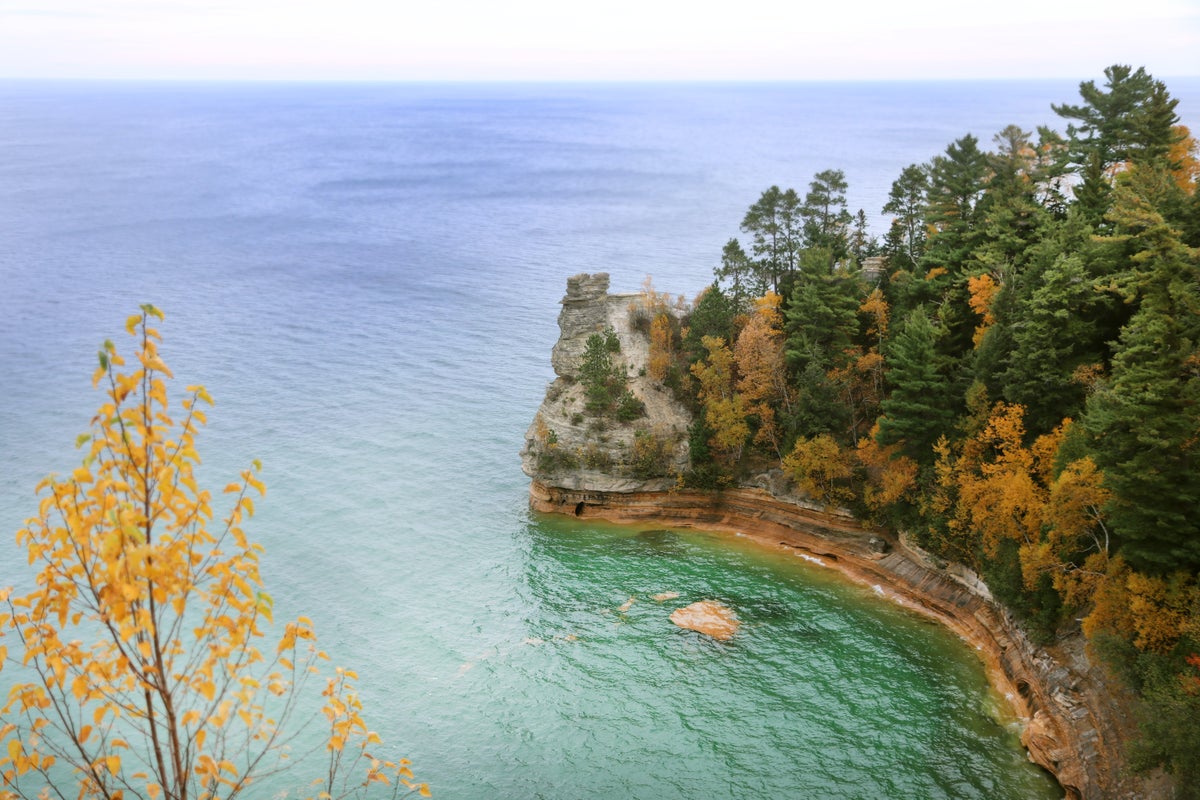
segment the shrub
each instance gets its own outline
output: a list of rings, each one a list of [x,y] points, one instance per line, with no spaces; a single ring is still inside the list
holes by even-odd
[[[639,428],[635,433],[635,437],[629,449],[628,468],[631,475],[636,478],[645,479],[666,476],[670,465],[671,443],[666,437]]]
[[[645,415],[645,406],[643,402],[629,391],[625,391],[617,402],[616,413],[617,419],[623,422],[630,422]]]

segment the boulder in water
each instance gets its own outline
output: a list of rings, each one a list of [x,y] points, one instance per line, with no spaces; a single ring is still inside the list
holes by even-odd
[[[699,632],[720,640],[729,640],[735,635],[740,623],[733,611],[727,607],[714,601],[699,601],[682,608],[677,609],[669,616],[672,622],[681,627]]]

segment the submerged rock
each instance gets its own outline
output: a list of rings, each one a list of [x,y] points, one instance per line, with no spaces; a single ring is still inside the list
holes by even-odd
[[[668,600],[675,599],[680,596],[678,592],[672,591],[667,591],[653,595],[651,599],[655,600],[657,602],[662,602]]]
[[[699,632],[720,640],[730,640],[738,629],[740,623],[733,611],[727,607],[714,601],[698,601],[688,606],[675,610],[670,616],[670,620],[678,626]]]

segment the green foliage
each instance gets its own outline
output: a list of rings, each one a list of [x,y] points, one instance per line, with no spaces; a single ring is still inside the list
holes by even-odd
[[[1200,725],[1195,724],[1200,717],[1200,661],[1193,656],[1181,664],[1178,658],[1169,659],[1170,663],[1151,671],[1157,674],[1143,691],[1143,702],[1137,714],[1141,737],[1132,745],[1131,760],[1134,768],[1142,770],[1161,766],[1177,778],[1177,798],[1192,800],[1200,797]]]
[[[737,238],[730,238],[723,248],[720,267],[714,272],[719,281],[727,281],[729,285],[729,299],[735,309],[743,308],[750,298],[759,296],[765,291],[766,287],[761,274],[742,247]]]
[[[763,192],[759,199],[747,210],[740,229],[751,237],[753,285],[778,291],[784,278],[793,274],[797,268],[799,255],[801,249],[800,206],[799,198],[793,189],[782,190],[775,184]]]
[[[1089,398],[1085,423],[1092,436],[1096,462],[1105,471],[1107,485],[1115,492],[1109,511],[1128,560],[1139,568],[1157,572],[1175,568],[1200,569],[1200,523],[1194,511],[1200,504],[1200,395],[1200,257],[1185,247],[1146,200],[1120,188],[1112,217],[1130,252],[1130,270],[1119,278],[1127,297],[1141,304],[1121,334],[1112,362],[1112,378]]]
[[[1026,584],[1018,554],[1019,548],[1016,540],[1006,539],[1000,543],[996,556],[981,560],[982,575],[993,596],[1025,623],[1025,627],[1037,643],[1044,644],[1051,642],[1063,621],[1063,604],[1061,596],[1055,591],[1049,573],[1040,574],[1032,590]]]
[[[707,424],[703,415],[699,415],[689,429],[689,468],[682,477],[683,485],[688,488],[714,490],[726,487],[731,483],[731,475],[714,458],[709,442],[713,435],[713,431]]]
[[[634,477],[642,480],[666,476],[670,468],[673,443],[665,436],[642,429],[638,429],[628,454],[628,471]]]
[[[810,250],[822,250],[827,252],[830,266],[844,258],[849,253],[849,230],[853,219],[847,208],[846,201],[847,184],[843,170],[829,169],[817,173],[811,182],[799,212],[802,223],[804,245]]]
[[[891,258],[893,269],[913,271],[924,251],[926,237],[924,218],[928,178],[927,168],[921,165],[914,164],[905,168],[890,189],[888,201],[882,209],[883,213],[895,215],[885,248]]]
[[[937,352],[936,345],[938,334],[922,308],[910,314],[884,354],[890,368],[888,375],[891,391],[881,404],[882,416],[879,421],[879,432],[876,438],[883,445],[900,444],[905,455],[924,465],[933,461],[933,444],[948,431],[952,430],[957,408],[949,391],[946,359]]]
[[[842,272],[835,273],[829,269],[826,256],[818,256],[811,269],[806,269],[797,279],[785,314],[787,338],[786,349],[789,365],[796,373],[803,373],[811,363],[824,370],[845,366],[850,349],[858,333],[858,310],[864,291],[857,279]]]
[[[703,357],[706,352],[702,341],[704,337],[718,337],[728,342],[734,340],[734,319],[738,312],[737,307],[730,296],[723,292],[718,284],[715,283],[703,291],[698,298],[687,320],[688,331],[682,342],[686,359],[689,364],[694,363]]]
[[[1082,186],[1075,192],[1079,207],[1089,220],[1100,224],[1109,206],[1111,191],[1110,173],[1113,167],[1123,163],[1145,163],[1164,158],[1178,135],[1173,129],[1179,122],[1174,110],[1178,101],[1170,98],[1163,82],[1154,80],[1141,66],[1136,71],[1126,65],[1113,65],[1104,70],[1106,81],[1103,88],[1097,87],[1094,81],[1081,82],[1079,89],[1083,102],[1078,105],[1064,104],[1051,106],[1057,114],[1070,121],[1067,127],[1069,159],[1082,179]]]
[[[645,415],[645,404],[631,392],[627,390],[617,399],[615,415],[620,422],[630,422]]]
[[[888,268],[868,314],[859,312],[865,290],[853,276],[853,263],[872,249],[862,216],[852,228],[843,173],[833,169],[816,174],[803,201],[773,185],[741,221],[751,255],[730,239],[717,274],[734,299],[714,287],[697,300],[682,347],[696,381],[680,381],[699,416],[690,433],[691,463],[684,485],[719,489],[749,467],[761,469],[764,454],[741,449],[755,420],[774,419],[782,466],[809,490],[909,530],[927,549],[978,568],[993,591],[1039,640],[1047,640],[1078,614],[1095,648],[1146,697],[1141,764],[1164,766],[1194,785],[1200,753],[1195,737],[1170,735],[1196,716],[1197,668],[1171,647],[1195,647],[1200,609],[1183,610],[1171,586],[1195,583],[1200,564],[1200,284],[1200,193],[1173,97],[1144,70],[1116,65],[1105,70],[1105,82],[1080,84],[1081,103],[1053,106],[1068,129],[1004,127],[986,150],[968,133],[925,164],[910,164],[893,184],[883,212],[893,217],[882,247]],[[738,342],[747,325],[748,289],[784,288],[786,386],[749,410],[740,394],[746,364],[727,365],[722,343]]]
[[[594,416],[600,416],[610,412],[625,390],[626,378],[623,366],[613,360],[612,355],[620,350],[619,339],[610,327],[602,334],[592,334],[586,341],[585,350],[579,372],[579,379],[585,390],[585,410]]]

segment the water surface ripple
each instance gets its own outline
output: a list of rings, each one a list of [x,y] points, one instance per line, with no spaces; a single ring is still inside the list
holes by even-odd
[[[1053,122],[1049,104],[1073,99],[1074,83],[640,86],[0,84],[0,375],[0,532],[9,537],[37,507],[31,489],[46,472],[72,470],[80,456],[71,446],[101,400],[87,387],[97,350],[142,301],[166,310],[164,357],[184,383],[204,382],[218,402],[200,442],[203,479],[217,488],[258,457],[269,489],[250,530],[268,547],[263,569],[280,618],[309,613],[335,659],[358,669],[372,721],[443,798],[1027,798],[1056,796],[1052,782],[1027,762],[972,653],[940,630],[789,556],[758,551],[730,537],[610,527],[530,516],[516,452],[546,384],[564,278],[580,271],[610,271],[615,290],[635,290],[649,272],[659,288],[696,294],[748,206],[772,182],[802,189],[819,169],[845,169],[851,205],[877,220],[892,179],[909,163],[925,161],[968,130],[986,141],[1005,125]],[[714,642],[669,623],[672,607],[700,599],[718,599],[736,610],[744,625],[731,643]],[[1200,84],[1171,85],[1193,130]],[[26,579],[20,557],[0,550],[0,585]],[[666,590],[681,594],[670,604],[649,599]]]

